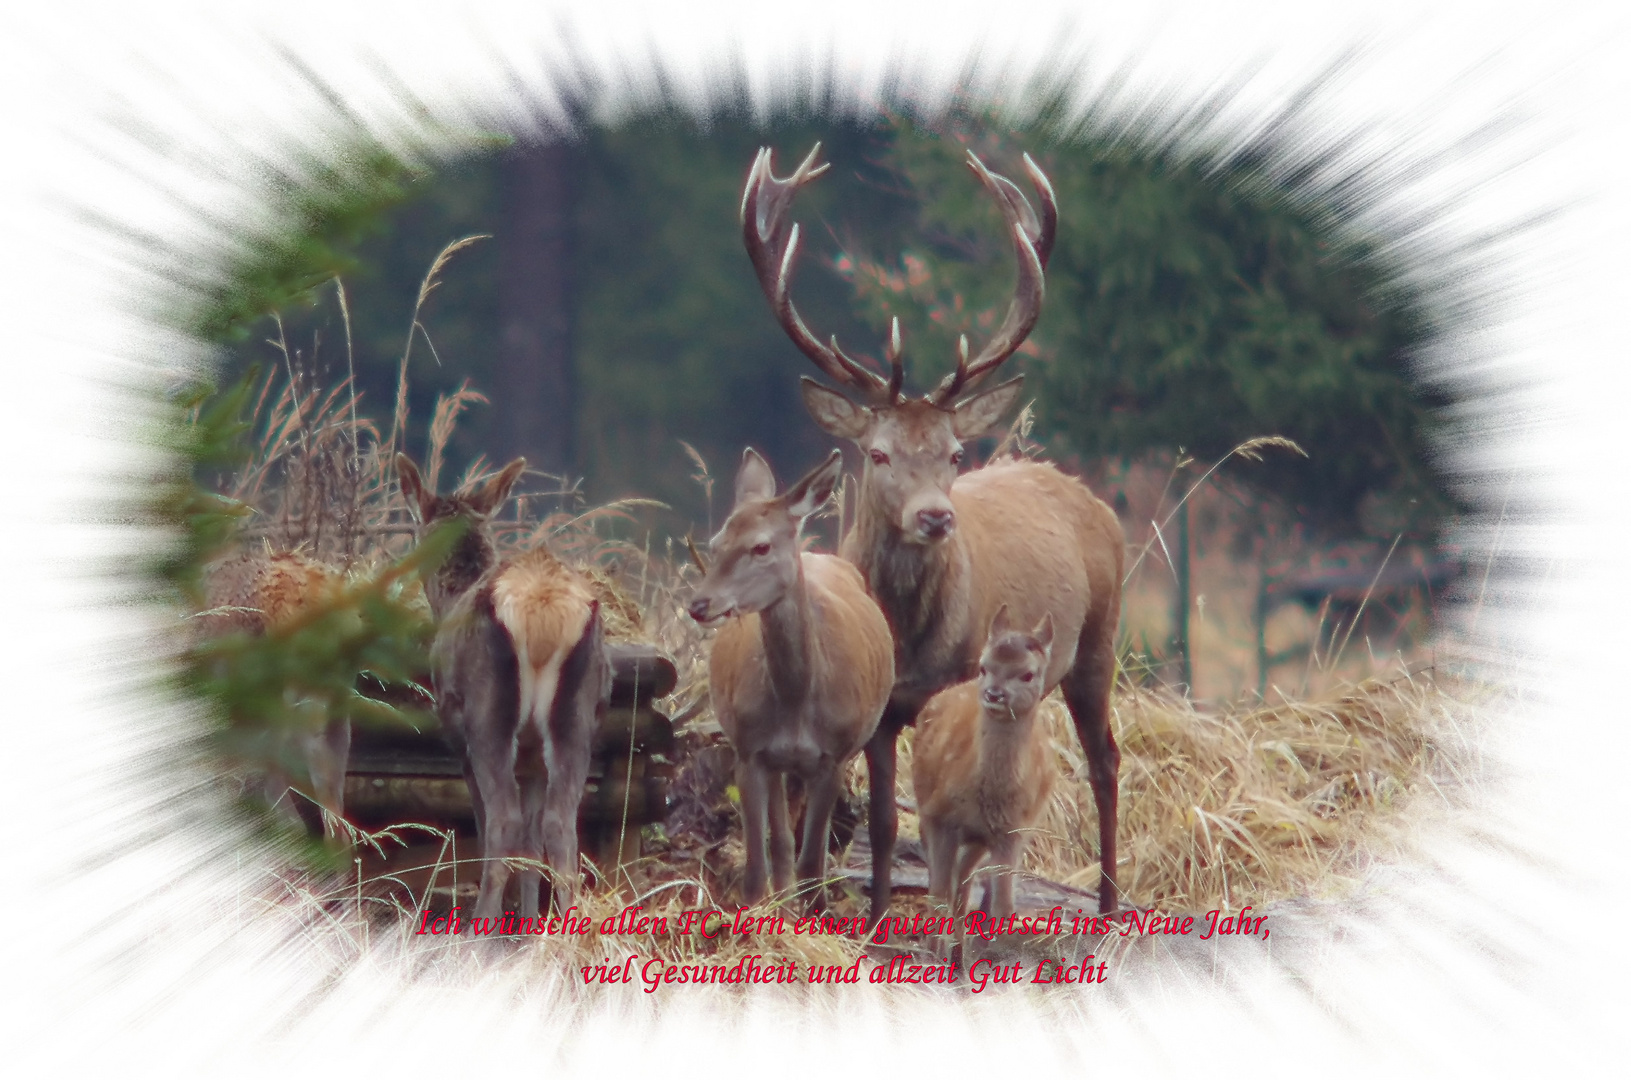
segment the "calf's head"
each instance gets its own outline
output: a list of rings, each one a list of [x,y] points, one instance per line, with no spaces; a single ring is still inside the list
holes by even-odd
[[[988,716],[1000,720],[1026,717],[1037,707],[1046,687],[1046,675],[1053,639],[1052,613],[1045,614],[1040,622],[1028,633],[1010,625],[1006,605],[1002,605],[993,618],[981,658],[977,685],[980,703]]]

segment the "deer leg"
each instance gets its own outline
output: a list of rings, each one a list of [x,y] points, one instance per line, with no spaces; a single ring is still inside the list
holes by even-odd
[[[563,916],[575,901],[579,881],[577,820],[589,766],[589,739],[586,732],[578,747],[557,747],[554,773],[549,779],[542,818],[543,840],[551,870],[552,904]]]
[[[999,918],[1014,912],[1014,879],[1022,849],[1020,839],[1016,834],[1008,833],[994,840],[992,847],[992,861],[997,864],[988,877],[987,897],[989,913]]]
[[[809,904],[811,910],[825,909],[825,887],[824,883],[827,849],[833,811],[839,796],[841,782],[836,768],[820,774],[806,783],[806,792],[804,822],[797,872],[799,887],[812,889]]]
[[[744,823],[744,840],[746,863],[744,872],[743,903],[751,907],[764,899],[767,885],[766,850],[767,810],[769,780],[767,772],[763,767],[749,761],[741,761],[736,769]]]
[[[969,842],[961,847],[953,873],[954,913],[959,919],[967,909],[974,874],[988,850],[985,844],[978,842]]]
[[[868,928],[875,927],[888,911],[892,892],[892,863],[898,825],[895,793],[897,758],[897,738],[900,726],[887,713],[865,748],[869,779],[869,835],[872,851],[872,884]]]
[[[1112,914],[1117,908],[1117,824],[1119,753],[1110,725],[1110,694],[1114,676],[1114,654],[1110,643],[1094,644],[1084,640],[1079,646],[1077,662],[1064,678],[1061,688],[1087,758],[1090,782],[1098,812],[1101,874],[1099,908],[1100,914]]]
[[[776,892],[785,894],[792,888],[794,846],[784,774],[771,772],[767,777],[767,804],[769,824],[769,841],[771,876],[771,886]]]
[[[551,711],[547,737],[551,750],[547,791],[542,821],[543,839],[551,870],[552,905],[563,917],[575,901],[579,882],[578,819],[590,765],[593,735],[605,710],[611,682],[611,669],[604,650],[598,611],[563,672],[557,703]]]
[[[539,913],[540,902],[541,868],[545,850],[544,827],[547,781],[542,771],[541,750],[535,747],[525,752],[530,759],[518,778],[522,827],[521,845],[529,862],[516,871],[519,894],[516,912],[521,918],[536,918]]]
[[[955,828],[943,826],[928,818],[920,818],[920,829],[923,848],[928,865],[930,894],[937,906],[936,917],[942,914],[956,917],[952,877],[954,871],[958,845],[958,834]],[[960,946],[960,933],[950,939],[937,935],[934,940],[934,950],[937,956],[949,956],[948,948]]]
[[[516,748],[512,742],[506,746],[477,746],[471,748],[470,768],[475,780],[473,790],[479,792],[484,815],[482,827],[482,850],[483,858],[480,890],[473,916],[479,918],[497,918],[501,913],[503,893],[511,872],[504,859],[508,856],[521,854],[524,827],[520,790],[515,773]]]
[[[344,718],[331,718],[322,730],[307,737],[304,745],[313,794],[323,813],[323,833],[330,838],[343,832],[339,823],[343,816],[345,776],[351,738],[350,721]]]
[[[928,818],[921,818],[920,831],[929,872],[929,886],[931,895],[945,906],[949,914],[954,912],[953,877],[958,846],[956,829],[942,826]]]

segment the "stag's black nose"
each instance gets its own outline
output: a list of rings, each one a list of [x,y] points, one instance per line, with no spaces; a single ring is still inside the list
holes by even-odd
[[[932,538],[937,538],[945,535],[950,532],[954,521],[954,512],[949,509],[924,509],[917,512],[918,524],[923,535]]]
[[[701,622],[708,620],[710,603],[706,598],[701,598],[693,601],[689,608],[689,613],[694,620]]]

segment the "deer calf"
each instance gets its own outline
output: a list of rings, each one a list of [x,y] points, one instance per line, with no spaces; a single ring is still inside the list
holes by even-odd
[[[1044,695],[1053,642],[1051,611],[1029,634],[1009,626],[1006,604],[994,615],[980,660],[978,678],[947,688],[930,699],[918,718],[912,773],[932,894],[947,904],[956,918],[966,909],[972,876],[988,852],[995,865],[991,913],[999,917],[1014,912],[1013,878],[1026,844],[1026,833],[1045,808],[1055,774],[1037,712]]]
[[[710,653],[710,690],[715,715],[736,751],[746,850],[744,902],[752,906],[766,896],[766,831],[773,888],[785,892],[793,883],[793,840],[783,775],[793,773],[805,781],[807,800],[796,875],[800,888],[816,887],[812,905],[821,906],[828,832],[845,765],[861,751],[876,729],[894,682],[894,645],[887,623],[856,568],[835,556],[800,552],[799,535],[804,520],[827,501],[840,477],[841,457],[837,451],[778,498],[770,467],[750,447],[735,480],[735,508],[710,545],[715,561],[696,590],[689,614],[703,624],[733,617],[720,628]]]
[[[528,860],[518,872],[521,917],[538,916],[541,876],[536,867],[548,853],[556,907],[564,912],[571,904],[578,880],[577,816],[588,774],[592,736],[610,696],[611,678],[597,602],[581,576],[541,548],[499,560],[491,534],[490,519],[526,466],[518,458],[494,476],[443,498],[426,486],[413,462],[399,453],[396,464],[404,496],[424,531],[457,518],[467,525],[451,553],[424,582],[437,629],[430,656],[438,716],[445,736],[461,758],[477,818],[484,867],[474,917],[498,918],[511,871],[506,858]]]
[[[204,638],[236,632],[261,635],[280,629],[315,606],[329,602],[343,585],[341,572],[294,552],[246,552],[209,567],[204,585],[209,609],[199,615],[198,630]],[[331,702],[308,702],[317,718],[292,732],[293,752],[276,756],[303,760],[308,777],[295,779],[278,759],[269,764],[264,779],[264,799],[304,828],[309,807],[315,804],[321,817],[320,829],[328,836],[336,835],[336,824],[343,816],[344,779],[351,738],[350,720],[335,714]]]

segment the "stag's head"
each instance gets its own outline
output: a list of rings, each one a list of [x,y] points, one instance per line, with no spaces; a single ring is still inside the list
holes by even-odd
[[[800,564],[799,536],[804,520],[827,502],[838,482],[842,456],[835,450],[826,460],[778,497],[775,478],[765,460],[748,447],[735,481],[735,503],[730,516],[709,545],[714,561],[695,590],[689,612],[699,622],[708,623],[730,616],[761,612],[783,598],[796,582]]]
[[[1015,183],[990,171],[970,152],[968,165],[997,203],[1010,227],[1019,267],[1018,284],[1003,323],[987,346],[971,360],[966,337],[960,340],[956,368],[930,394],[912,398],[901,393],[904,380],[898,319],[892,326],[885,354],[891,373],[886,377],[843,352],[834,336],[824,345],[806,327],[791,301],[790,289],[800,230],[789,218],[796,191],[829,168],[815,165],[819,143],[789,178],[774,177],[769,149],[761,149],[748,178],[741,209],[744,242],[774,314],[795,345],[844,390],[836,391],[805,377],[800,390],[808,410],[824,431],[855,442],[864,454],[862,491],[908,543],[932,544],[951,536],[957,523],[949,494],[963,456],[963,441],[984,435],[998,425],[1020,395],[1022,376],[983,391],[970,392],[1019,348],[1039,318],[1044,291],[1043,273],[1055,236],[1058,212],[1050,183],[1027,154],[1023,164],[1043,206],[1040,218]]]
[[[1037,626],[1028,633],[1009,624],[1007,605],[1002,605],[993,618],[981,658],[978,679],[980,701],[987,714],[997,719],[1026,717],[1035,709],[1046,689],[1046,676],[1054,633],[1051,613],[1045,614]]]

